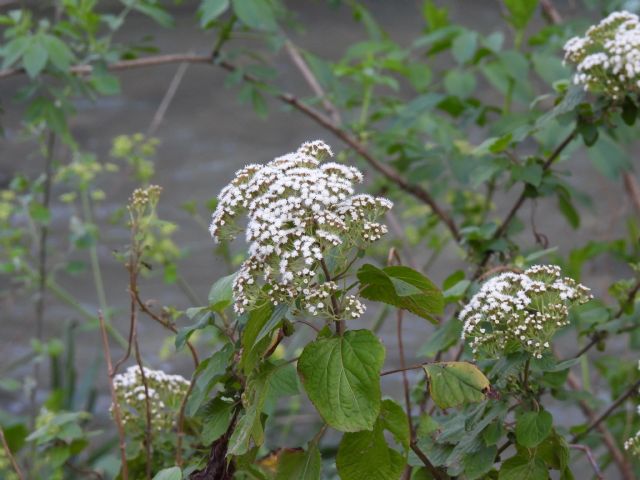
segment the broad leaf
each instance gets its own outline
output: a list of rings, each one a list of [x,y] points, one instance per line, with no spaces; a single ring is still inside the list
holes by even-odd
[[[219,279],[213,284],[208,295],[209,308],[214,311],[219,311],[223,310],[232,304],[233,300],[233,296],[232,285],[236,275],[235,273]]]
[[[231,421],[233,410],[233,404],[225,401],[218,397],[207,404],[203,409],[202,430],[201,437],[205,445],[209,445],[223,435],[228,428]]]
[[[406,465],[405,456],[387,446],[384,436],[382,425],[378,421],[372,431],[363,431],[352,433],[346,433],[343,437],[338,450],[336,461],[338,472],[342,480],[395,480],[399,479]]]
[[[233,354],[233,346],[228,343],[209,358],[201,362],[194,373],[192,380],[195,384],[187,403],[186,411],[189,416],[193,416],[195,414],[215,385],[225,373]]]
[[[385,350],[378,338],[369,330],[349,330],[344,336],[319,339],[307,345],[303,351],[298,362],[298,370],[306,392],[320,414],[329,425],[338,430],[345,432],[352,432],[372,429],[380,412],[381,398],[379,374],[384,361]]]
[[[25,50],[23,57],[23,65],[29,77],[34,78],[45,68],[48,57],[48,52],[39,40],[39,37],[34,37]]]
[[[259,30],[273,31],[277,29],[277,23],[272,8],[267,0],[233,0],[233,5],[234,11],[237,16],[243,23],[249,27]]]
[[[476,366],[466,362],[443,362],[424,365],[424,369],[428,375],[430,395],[438,407],[444,409],[461,405],[467,403],[484,401],[490,384],[487,378]]]
[[[496,446],[490,446],[486,447],[482,447],[479,451],[470,453],[465,455],[462,462],[464,468],[465,476],[468,480],[473,480],[481,478],[492,469],[497,451]]]
[[[242,343],[243,347],[242,364],[244,370],[247,374],[252,370],[270,343],[269,339],[271,334],[280,326],[288,311],[288,305],[281,304],[274,308],[270,303],[265,303],[249,313],[247,322],[242,335]]]
[[[505,461],[501,466],[498,478],[500,480],[547,480],[549,477],[548,471],[544,461],[536,457],[530,458],[521,455],[517,455]]]
[[[432,316],[443,312],[444,300],[441,292],[429,279],[411,268],[403,266],[394,266],[381,269],[367,263],[358,271],[357,275],[362,287],[361,294],[364,298],[389,304],[409,311],[436,324],[438,321]]]
[[[203,0],[198,11],[200,16],[200,24],[202,28],[206,27],[211,22],[217,18],[227,10],[229,6],[229,0]]]
[[[153,480],[182,480],[183,476],[180,467],[175,466],[173,467],[163,469],[156,474],[153,478]]]
[[[509,20],[516,29],[520,30],[524,29],[531,19],[537,8],[538,4],[538,0],[504,0],[505,5],[510,14]]]
[[[529,448],[537,447],[544,439],[548,437],[551,432],[553,419],[549,412],[543,410],[538,412],[527,412],[522,414],[517,417],[516,428],[516,438],[519,445]]]
[[[321,458],[320,453],[316,445],[310,444],[308,451],[301,450],[285,451],[281,456],[279,460],[275,480],[288,480],[292,479],[301,480],[320,480],[321,476]]]
[[[406,413],[400,405],[391,399],[385,399],[382,403],[379,420],[382,427],[392,433],[396,441],[403,446],[405,450],[409,450],[410,440],[410,432],[408,419]]]

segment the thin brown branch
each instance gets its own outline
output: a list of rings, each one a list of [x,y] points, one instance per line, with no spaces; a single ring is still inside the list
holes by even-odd
[[[107,332],[104,319],[102,312],[98,312],[99,324],[102,336],[103,349],[107,365],[109,386],[111,395],[113,414],[117,428],[119,437],[119,446],[121,457],[121,475],[123,480],[128,480],[129,477],[126,453],[126,438],[119,404],[113,380],[114,375],[115,375],[112,364]]]
[[[181,83],[190,63],[182,62],[178,67],[162,100],[155,114],[147,132],[147,136],[153,136],[162,122],[169,107]]]
[[[24,475],[15,457],[10,449],[3,430],[0,426],[0,440],[2,443],[5,453],[9,460],[11,464],[13,469],[20,480],[25,480],[26,477]]]
[[[551,24],[557,25],[562,23],[562,18],[559,12],[551,0],[540,0],[540,4],[542,11],[543,15],[547,21]]]
[[[589,462],[591,465],[598,480],[604,480],[604,477],[595,459],[591,450],[588,446],[584,445],[576,444],[568,444],[569,448],[579,450],[585,453]]]
[[[625,300],[611,319],[612,320],[620,318],[626,309],[635,302],[635,298],[640,290],[640,280],[639,278],[629,292]],[[581,356],[607,337],[609,333],[603,330],[595,332],[591,336],[591,340],[572,357],[576,358]],[[622,329],[616,333],[624,333],[626,329]]]
[[[335,125],[341,125],[342,121],[339,111],[327,97],[326,93],[318,80],[309,67],[307,63],[301,54],[297,46],[288,39],[285,42],[285,50],[295,66],[300,72],[307,83],[316,96],[320,99],[324,108]]]
[[[427,363],[413,365],[384,371],[380,373],[380,376],[384,376],[396,373],[404,372],[412,370],[421,369],[425,366],[424,365],[428,364],[430,362],[425,362]]]
[[[335,123],[327,116],[302,102],[292,94],[282,92],[274,94],[275,98],[299,111],[336,136],[349,146],[373,168],[397,186],[429,206],[435,215],[440,218],[456,241],[460,242],[461,238],[457,227],[452,217],[442,209],[429,192],[418,185],[410,183],[405,179],[392,167],[376,159],[358,139]],[[235,65],[216,56],[197,54],[167,54],[115,62],[107,66],[108,71],[121,71],[178,63],[187,63],[217,65],[229,72],[235,73],[238,69]],[[69,69],[70,74],[85,75],[90,74],[93,70],[92,65],[76,65]],[[24,74],[25,70],[21,68],[0,69],[0,79]],[[245,81],[253,83],[261,83],[259,80],[245,73],[242,77]]]
[[[493,241],[500,239],[505,234],[516,215],[525,202],[527,197],[526,195],[527,191],[525,187],[509,211],[504,219],[494,233],[491,239]],[[577,129],[573,129],[569,135],[561,142],[545,161],[542,166],[543,171],[547,171],[564,150],[577,136]],[[474,275],[474,279],[478,278],[482,273],[484,268],[487,264],[493,253],[492,251],[487,251],[478,266]]]
[[[145,401],[145,424],[144,441],[146,462],[145,471],[147,480],[151,480],[152,476],[152,429],[151,402],[148,383],[139,346],[136,327],[133,334],[133,339],[135,354],[135,358],[140,372],[142,385],[143,385]]]
[[[181,402],[178,416],[177,425],[176,457],[176,462],[177,466],[182,467],[183,466],[182,449],[183,440],[185,435],[185,427],[186,407],[190,396],[196,384],[196,377],[190,383],[188,388]]]
[[[640,379],[633,384],[621,395],[601,414],[591,422],[587,429],[575,435],[572,439],[572,443],[574,443],[585,436],[604,421],[624,402],[633,395],[637,393],[640,386]]]
[[[338,304],[337,299],[335,294],[331,294],[332,313],[337,320],[335,321],[336,325],[336,333],[339,335],[343,335],[345,330],[345,324],[344,320],[340,320],[340,309]],[[329,270],[323,257],[320,261],[321,267],[325,276],[325,281],[328,282],[332,281]]]
[[[411,449],[413,450],[416,455],[422,462],[432,475],[434,479],[439,480],[445,480],[446,477],[442,474],[442,472],[435,467],[431,462],[426,455],[418,446],[413,440],[410,444]]]
[[[619,449],[613,436],[604,424],[600,423],[595,427],[600,434],[604,445],[607,449],[621,474],[623,479],[628,480],[633,480],[634,476],[628,463],[624,455]],[[585,400],[579,398],[578,404],[585,417],[592,422],[596,419],[596,414],[589,406]],[[573,373],[569,372],[567,379],[567,383],[573,390],[580,391],[581,389],[580,384]],[[575,439],[571,441],[575,443]]]
[[[623,174],[623,178],[625,189],[635,209],[637,214],[640,215],[640,187],[634,175],[630,172],[626,172]]]

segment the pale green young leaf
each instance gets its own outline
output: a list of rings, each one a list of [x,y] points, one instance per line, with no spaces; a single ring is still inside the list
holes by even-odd
[[[182,480],[183,476],[180,467],[175,466],[160,470],[153,478],[153,480]]]
[[[232,304],[233,300],[233,295],[232,286],[236,275],[235,273],[218,279],[212,286],[208,295],[208,300],[210,308],[215,311],[219,311],[223,310]]]
[[[451,52],[458,63],[463,64],[472,59],[477,49],[478,41],[478,33],[471,31],[465,31],[456,37],[456,38],[453,42]]]
[[[69,67],[74,58],[74,56],[71,50],[64,42],[54,35],[46,34],[42,34],[42,43],[48,54],[48,57],[51,63],[58,69],[65,72]]]
[[[385,399],[382,403],[379,419],[379,421],[382,427],[392,433],[395,439],[405,450],[409,451],[410,439],[410,432],[408,418],[403,408],[397,403],[390,399]]]
[[[516,29],[521,30],[525,28],[533,16],[538,6],[538,0],[504,0],[504,3],[510,15],[509,20]]]
[[[430,395],[438,407],[444,409],[474,402],[480,402],[486,398],[486,392],[490,385],[488,380],[482,372],[474,365],[467,362],[442,362],[424,365],[424,369],[428,375]]]
[[[40,74],[40,73],[46,66],[48,57],[48,53],[42,44],[39,37],[34,37],[26,48],[22,60],[25,69],[30,78],[34,78]]]
[[[348,432],[372,429],[380,412],[381,396],[379,374],[384,361],[385,350],[378,338],[369,330],[349,330],[343,336],[319,339],[307,345],[303,351],[298,362],[298,370],[306,392],[320,414],[329,425],[338,430]]]

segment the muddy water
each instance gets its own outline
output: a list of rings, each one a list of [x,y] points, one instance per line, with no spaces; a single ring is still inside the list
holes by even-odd
[[[159,214],[181,226],[176,238],[187,254],[180,268],[197,296],[204,299],[211,283],[226,272],[225,262],[213,255],[213,245],[205,229],[181,210],[180,205],[195,198],[200,204],[217,193],[230,180],[235,170],[249,162],[265,162],[309,139],[324,138],[339,149],[339,142],[306,118],[269,101],[269,120],[261,120],[248,108],[239,105],[234,90],[225,88],[225,72],[214,67],[190,65],[156,135],[163,141],[156,159],[157,176],[154,180],[164,188]],[[146,130],[178,66],[165,66],[146,70],[121,72],[122,94],[95,102],[79,101],[72,129],[83,147],[106,159],[112,138],[120,134]],[[571,182],[598,200],[591,206],[583,209],[583,227],[579,235],[569,229],[564,220],[555,214],[553,203],[540,202],[537,207],[536,227],[564,252],[588,239],[605,240],[624,231],[624,218],[631,210],[619,184],[603,179],[579,153],[566,166],[574,173]],[[113,322],[122,333],[127,329],[126,273],[111,253],[126,244],[128,234],[120,228],[109,227],[108,219],[130,194],[135,182],[118,177],[101,185],[110,198],[96,209],[97,222],[106,226],[101,232],[99,252],[109,305],[118,307]],[[339,58],[349,44],[364,37],[361,28],[344,13],[326,8],[323,2],[295,2],[307,32],[295,38],[302,46],[331,59]],[[42,162],[31,144],[20,141],[17,129],[23,107],[12,100],[20,85],[20,79],[12,79],[1,84],[0,93],[6,113],[4,123],[7,138],[0,143],[0,172],[5,179],[14,170],[37,171]],[[214,40],[211,34],[200,34],[186,11],[177,11],[177,26],[167,33],[143,18],[132,18],[121,38],[129,40],[140,38],[142,33],[156,35],[161,52],[207,52]],[[27,352],[28,339],[34,335],[33,299],[12,295],[2,300],[1,366]],[[395,40],[407,45],[422,29],[414,1],[372,3],[374,13]],[[470,27],[487,33],[502,27],[494,1],[462,0],[447,2],[456,17]],[[157,325],[142,321],[139,334],[148,364],[189,374],[187,358],[168,361],[161,356],[165,334]],[[142,282],[143,296],[182,308],[191,304],[178,288],[169,288],[155,278]],[[603,292],[611,277],[625,272],[619,265],[605,258],[592,265],[583,280],[598,292]],[[418,318],[405,318],[405,346],[410,364],[415,362],[415,353],[433,329]],[[94,287],[88,274],[77,278],[65,276],[62,284],[94,312],[98,307]],[[67,248],[66,231],[72,211],[62,207],[54,207],[51,242],[53,257]],[[46,312],[46,335],[57,335],[66,320],[80,320],[73,311],[50,297]],[[79,370],[101,354],[96,330],[80,328],[78,346]],[[276,68],[283,73],[281,83],[292,92],[307,95],[307,87],[284,55],[276,58]],[[430,268],[429,275],[438,282],[463,264],[458,252],[448,250]],[[398,365],[394,323],[390,318],[379,332],[388,349],[387,367]],[[384,390],[397,396],[400,378],[384,377]],[[23,402],[0,396],[2,407],[21,412]],[[301,435],[315,419],[305,414],[295,426]],[[498,199],[500,211],[507,209],[517,191]],[[567,423],[581,420],[577,412],[564,412]],[[416,252],[417,264],[423,264],[430,252]],[[566,339],[566,352],[576,351],[573,339]],[[370,324],[373,313],[359,324]],[[16,369],[15,374],[29,373],[24,369]],[[411,380],[417,379],[418,373],[410,372]],[[528,218],[529,210],[523,209],[523,218]]]

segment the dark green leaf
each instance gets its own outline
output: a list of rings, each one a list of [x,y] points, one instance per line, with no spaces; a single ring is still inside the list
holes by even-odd
[[[408,418],[403,408],[393,400],[389,399],[385,399],[382,403],[379,419],[382,427],[392,433],[396,441],[408,451],[410,443],[410,432]]]
[[[498,478],[500,480],[548,480],[549,477],[547,468],[543,460],[536,457],[530,458],[523,455],[517,455],[505,461],[501,466]]]
[[[362,287],[361,294],[364,298],[389,304],[407,310],[432,322],[437,323],[433,315],[442,313],[444,306],[444,300],[441,292],[429,279],[418,272],[408,267],[402,266],[387,267],[380,269],[367,263],[358,271],[357,275]]]
[[[208,295],[208,300],[210,308],[215,311],[219,311],[223,310],[232,304],[233,300],[233,295],[232,286],[236,275],[235,273],[218,279],[212,286]]]
[[[233,404],[223,400],[217,397],[206,405],[203,409],[202,414],[202,429],[201,438],[205,445],[209,445],[216,440],[226,432],[231,421],[233,410]]]
[[[479,451],[467,454],[463,458],[463,464],[465,476],[468,480],[475,480],[481,478],[492,469],[497,452],[497,448],[494,446],[482,447]]]
[[[504,0],[505,5],[510,15],[509,20],[516,29],[521,30],[525,28],[531,19],[537,8],[538,4],[538,0]]]
[[[349,330],[341,337],[324,338],[314,341],[305,347],[298,362],[298,370],[306,392],[320,414],[329,425],[340,431],[351,432],[373,428],[380,411],[381,399],[379,374],[384,361],[385,353],[384,348],[378,338],[369,330]]]
[[[43,45],[47,52],[50,62],[58,69],[66,72],[74,58],[74,56],[72,52],[66,44],[56,36],[47,34],[43,34]]]
[[[385,440],[382,427],[378,421],[371,431],[363,431],[352,433],[346,433],[343,437],[339,447],[336,459],[336,464],[341,480],[398,480],[403,471],[406,463],[404,456],[395,450],[388,447]]]

